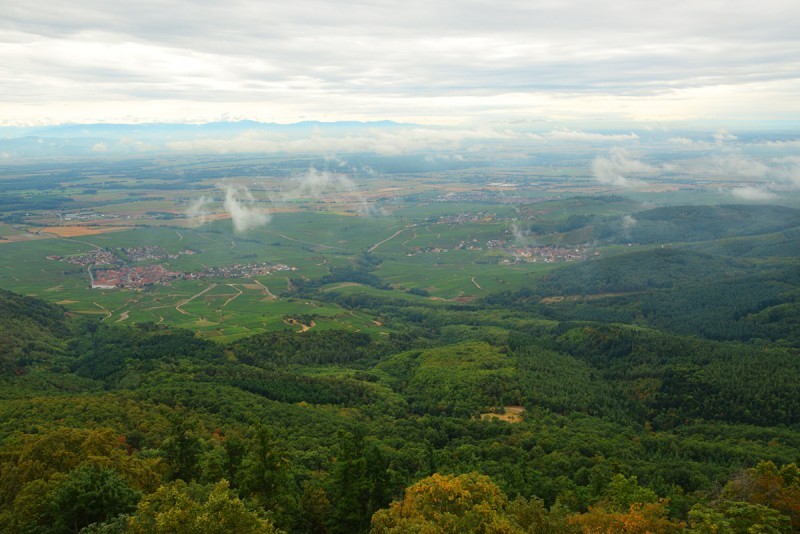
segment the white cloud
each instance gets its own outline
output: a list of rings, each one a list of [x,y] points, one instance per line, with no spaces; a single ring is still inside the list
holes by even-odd
[[[773,161],[773,174],[776,179],[784,182],[788,182],[800,188],[800,156],[787,156],[789,157],[778,158]]]
[[[592,165],[592,171],[595,178],[598,182],[620,187],[629,187],[639,185],[641,182],[630,175],[652,174],[658,171],[657,168],[634,158],[624,149],[620,147],[613,147],[609,152],[608,157],[598,157],[593,160]]]
[[[255,206],[254,204],[256,200],[247,187],[227,184],[219,186],[225,192],[224,207],[231,217],[236,232],[244,232],[267,224],[270,220],[270,214],[266,211]]]
[[[564,129],[565,130],[554,130],[544,135],[545,138],[558,141],[577,141],[581,142],[592,141],[615,142],[624,141],[636,141],[640,138],[636,133],[618,134],[607,134]]]
[[[765,178],[770,171],[770,167],[758,160],[743,155],[739,153],[730,153],[714,156],[712,160],[717,172],[735,177],[754,178]]]
[[[737,140],[737,136],[724,129],[719,129],[713,136],[717,144],[721,145],[727,142]]]
[[[780,141],[767,141],[759,144],[767,147],[781,149],[800,149],[800,140],[782,140]]]
[[[192,218],[192,226],[198,226],[204,224],[211,212],[209,209],[210,199],[205,196],[201,196],[201,197],[193,201],[187,209],[186,212],[187,217]]]
[[[514,132],[484,128],[476,129],[419,128],[381,129],[376,128],[364,133],[343,135],[335,133],[328,134],[318,130],[309,137],[291,138],[252,131],[227,139],[201,139],[186,141],[174,141],[166,143],[169,149],[181,152],[216,153],[245,153],[250,152],[281,153],[328,154],[375,153],[383,155],[396,155],[405,153],[460,149],[468,143],[479,142],[491,142],[520,139],[521,135]]]
[[[748,201],[768,201],[778,198],[775,194],[760,188],[751,186],[744,186],[731,189],[730,193],[738,199]]]
[[[716,147],[715,143],[713,143],[703,140],[680,136],[678,137],[674,137],[667,140],[669,144],[684,148],[698,150],[706,150]]]

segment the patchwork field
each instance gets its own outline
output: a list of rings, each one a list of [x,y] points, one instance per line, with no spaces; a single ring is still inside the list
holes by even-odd
[[[191,328],[201,336],[225,339],[270,330],[346,329],[384,335],[392,330],[378,317],[356,314],[335,302],[338,296],[371,294],[446,303],[468,303],[487,295],[534,287],[540,278],[562,264],[637,250],[606,237],[620,230],[623,219],[657,199],[668,204],[682,192],[637,191],[625,197],[604,194],[576,168],[527,167],[464,169],[438,172],[355,172],[348,177],[333,170],[314,170],[318,162],[263,158],[237,159],[208,157],[178,160],[165,167],[159,162],[118,163],[115,170],[93,173],[70,163],[51,175],[36,170],[36,190],[25,181],[25,168],[1,183],[15,194],[0,206],[0,287],[64,304],[69,310],[115,324],[154,322]],[[160,252],[131,259],[125,251],[148,250],[156,246]],[[324,291],[314,296],[305,288],[321,286]]]

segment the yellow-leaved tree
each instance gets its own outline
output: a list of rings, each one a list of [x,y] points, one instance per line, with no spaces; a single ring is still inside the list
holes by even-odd
[[[487,476],[474,473],[459,476],[434,474],[407,488],[403,500],[394,502],[386,509],[380,510],[373,515],[371,532],[375,534],[404,533],[410,532],[427,533],[463,533],[467,532],[518,533],[522,532],[505,513],[505,508],[508,502],[507,497]]]

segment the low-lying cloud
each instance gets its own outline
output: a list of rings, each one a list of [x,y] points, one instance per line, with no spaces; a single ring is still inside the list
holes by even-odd
[[[339,202],[347,203],[359,213],[366,215],[383,215],[380,211],[370,204],[352,179],[344,173],[326,170],[321,170],[311,167],[307,171],[294,177],[289,183],[289,188],[284,190],[280,194],[271,196],[271,201],[277,204],[290,201],[303,200],[316,200],[329,199]],[[336,160],[342,166],[346,166],[346,162],[342,160]]]
[[[598,157],[593,160],[592,165],[592,171],[595,178],[598,182],[619,187],[631,187],[642,183],[637,179],[631,177],[631,175],[644,174],[651,174],[657,172],[658,168],[633,158],[628,151],[620,147],[613,147],[609,152],[608,157]]]
[[[776,199],[777,195],[769,191],[757,187],[749,186],[744,186],[731,189],[730,192],[736,199],[747,201],[768,201]]]
[[[770,171],[770,167],[762,162],[738,153],[730,153],[728,154],[714,156],[712,159],[717,171],[723,174],[739,177],[754,178],[763,178],[767,176]]]
[[[193,226],[199,226],[206,223],[211,212],[209,208],[211,201],[208,197],[202,196],[191,202],[191,203],[186,211],[186,215],[193,220]]]
[[[297,175],[286,181],[286,186],[281,191],[270,194],[266,200],[259,201],[246,186],[237,184],[222,184],[217,187],[224,192],[222,205],[232,221],[236,232],[245,232],[268,224],[271,219],[270,208],[279,207],[291,202],[302,201],[315,201],[327,199],[346,204],[359,213],[366,215],[383,215],[380,209],[373,207],[359,190],[355,182],[344,173],[321,170],[311,167],[305,172]],[[184,214],[191,219],[195,227],[201,225],[209,220],[212,210],[213,198],[202,196],[190,203]],[[336,162],[346,167],[346,162],[337,159]]]
[[[244,232],[267,224],[271,218],[269,212],[262,210],[254,205],[256,200],[247,187],[236,185],[222,185],[219,187],[225,191],[224,208],[231,217],[236,232]]]
[[[589,132],[578,130],[562,129],[564,130],[554,130],[543,135],[544,138],[556,141],[599,141],[608,142],[631,141],[635,141],[639,140],[639,136],[635,133],[619,134],[608,134]]]
[[[521,135],[515,132],[487,128],[465,129],[435,128],[413,128],[385,129],[375,128],[364,131],[346,134],[326,134],[320,129],[315,130],[311,135],[293,138],[282,135],[256,131],[249,131],[230,138],[217,138],[171,141],[166,143],[167,148],[178,152],[209,153],[225,154],[230,153],[252,153],[335,154],[371,153],[388,156],[419,152],[457,150],[462,149],[468,144],[522,139]]]

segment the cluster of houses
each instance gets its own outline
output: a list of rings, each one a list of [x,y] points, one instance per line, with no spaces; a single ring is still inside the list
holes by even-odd
[[[225,279],[248,278],[265,275],[278,271],[296,270],[296,268],[284,264],[253,263],[249,264],[235,264],[226,266],[212,267],[200,271],[192,272],[171,271],[158,264],[150,265],[96,270],[92,272],[91,288],[108,289],[117,288],[140,289],[155,285],[168,285],[174,280],[194,280],[204,278],[221,278]]]
[[[155,261],[167,258],[170,259],[175,259],[182,255],[189,255],[198,253],[191,249],[185,249],[175,254],[170,254],[163,247],[157,246],[138,247],[109,249],[98,249],[88,253],[62,257],[56,255],[46,256],[51,260],[60,261],[83,266],[83,267],[105,265],[122,265],[128,263],[139,263],[149,261]]]
[[[203,278],[251,278],[268,274],[278,271],[296,270],[296,268],[283,264],[259,263],[236,264],[210,267],[195,272],[172,271],[160,264],[130,265],[135,263],[151,262],[166,259],[175,259],[182,255],[197,254],[195,250],[185,249],[176,254],[168,253],[163,247],[155,246],[112,249],[98,249],[89,253],[65,257],[53,255],[46,257],[51,260],[61,261],[86,267],[90,277],[91,287],[97,289],[112,289],[116,288],[141,289],[156,285],[168,285],[174,280],[193,280]]]
[[[145,246],[143,247],[120,248],[119,251],[126,256],[129,261],[134,262],[154,261],[166,258],[171,259],[175,259],[182,255],[190,255],[198,253],[191,249],[185,249],[176,254],[170,254],[165,248],[158,246]]]
[[[146,266],[124,267],[117,269],[107,269],[97,270],[92,273],[91,287],[95,289],[107,289],[120,288],[141,289],[148,286],[157,285],[167,285],[171,280],[182,278],[184,273],[174,271],[170,271],[159,265],[144,265]]]
[[[585,261],[591,256],[600,256],[600,251],[593,251],[588,245],[577,245],[568,247],[546,246],[514,246],[505,248],[511,257],[504,260],[504,263],[540,262],[547,263],[579,261]]]

